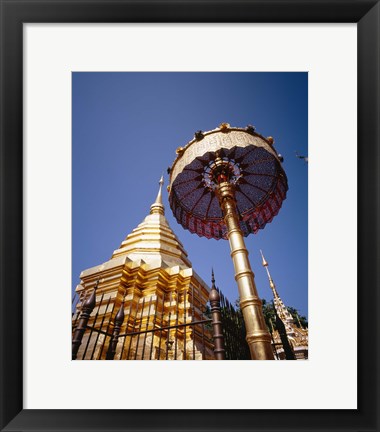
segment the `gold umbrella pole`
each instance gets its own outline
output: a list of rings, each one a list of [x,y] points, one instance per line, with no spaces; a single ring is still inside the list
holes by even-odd
[[[221,208],[223,212],[224,218],[228,231],[228,236],[235,273],[235,279],[237,282],[240,298],[240,307],[242,311],[245,323],[246,331],[246,339],[250,348],[251,358],[254,360],[275,360],[271,346],[271,338],[266,326],[262,310],[262,302],[258,296],[254,280],[254,275],[249,262],[248,256],[248,252],[245,245],[244,238],[240,229],[235,197],[234,185],[227,182],[220,182],[216,190]]]

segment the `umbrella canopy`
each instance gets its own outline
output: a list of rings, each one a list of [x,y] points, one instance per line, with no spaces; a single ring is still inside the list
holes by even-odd
[[[223,180],[234,184],[237,209],[241,229],[244,237],[261,229],[277,215],[288,190],[287,177],[281,165],[279,157],[273,146],[273,138],[265,138],[256,132],[252,126],[245,128],[239,128],[231,127],[227,124],[222,124],[219,128],[206,132],[197,132],[194,139],[185,146],[177,149],[177,157],[170,171],[169,199],[171,208],[176,219],[185,229],[204,237],[216,239],[227,238],[227,230],[216,192],[218,184],[215,179],[215,161],[218,156],[228,168],[228,179]]]

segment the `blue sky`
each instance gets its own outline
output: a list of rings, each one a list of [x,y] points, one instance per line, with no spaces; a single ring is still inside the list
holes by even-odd
[[[150,73],[90,73],[79,72],[72,75],[72,288],[79,284],[80,271],[107,261],[123,240],[146,216],[157,194],[159,178],[163,172],[165,180],[164,203],[169,224],[184,245],[196,272],[209,284],[213,266],[217,285],[233,303],[238,296],[228,242],[223,240],[208,240],[189,233],[178,224],[172,215],[167,198],[166,186],[168,182],[166,170],[174,161],[176,148],[192,140],[195,130],[212,130],[224,121],[240,128],[252,123],[260,134],[274,137],[276,150],[284,156],[284,168],[288,177],[289,191],[282,208],[273,221],[257,234],[245,238],[260,298],[272,299],[265,270],[262,266],[259,250],[263,250],[280,295],[286,305],[295,307],[306,316],[308,312],[307,284],[308,280],[308,165],[296,157],[295,152],[307,155],[308,137],[308,73],[203,73]]]

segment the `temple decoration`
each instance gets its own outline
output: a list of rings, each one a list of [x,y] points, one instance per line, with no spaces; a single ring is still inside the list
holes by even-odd
[[[269,282],[269,285],[272,291],[276,317],[277,331],[272,328],[273,344],[275,351],[280,358],[290,357],[286,352],[287,348],[286,345],[288,340],[292,350],[296,359],[308,359],[308,328],[304,329],[301,324],[297,315],[298,326],[296,325],[292,316],[279,295],[275,284],[270,273],[268,263],[264,256],[262,251],[260,250],[262,258],[262,265],[266,270]],[[284,335],[280,334],[283,326],[286,333],[287,341],[284,342]]]
[[[235,191],[236,206],[239,217],[239,227],[245,237],[263,228],[277,215],[285,198],[288,187],[286,176],[273,145],[269,144],[265,138],[250,129],[230,128],[228,130],[216,129],[209,132],[204,132],[201,140],[195,139],[189,142],[181,151],[170,170],[170,205],[177,222],[192,233],[208,238],[227,239],[227,227],[219,201],[217,191],[220,182],[224,174]],[[218,173],[218,168],[224,168],[225,173]],[[219,156],[218,165],[216,162],[217,152]]]
[[[186,145],[177,149],[177,156],[170,170],[169,200],[174,216],[183,227],[193,233],[210,238],[229,240],[240,298],[240,305],[244,318],[252,359],[273,359],[270,336],[266,327],[262,311],[262,304],[257,292],[244,241],[244,237],[261,229],[277,215],[285,198],[288,187],[285,173],[281,165],[280,158],[273,146],[274,142],[272,137],[265,138],[256,132],[255,127],[240,128],[232,127],[227,123],[222,123],[219,128],[207,132],[197,131],[194,138]]]
[[[202,320],[209,296],[209,287],[194,270],[183,245],[171,229],[165,216],[165,210],[162,200],[163,179],[161,177],[157,196],[144,220],[131,232],[114,252],[109,260],[101,264],[83,271],[80,276],[81,281],[76,290],[81,300],[78,305],[78,311],[91,293],[96,297],[96,304],[87,324],[93,331],[87,330],[78,351],[77,359],[104,359],[112,357],[117,360],[144,359],[171,360],[214,359],[214,350],[209,329],[200,325],[190,327],[189,323]],[[113,337],[105,337],[100,328],[107,330]],[[126,334],[136,335],[126,337]]]

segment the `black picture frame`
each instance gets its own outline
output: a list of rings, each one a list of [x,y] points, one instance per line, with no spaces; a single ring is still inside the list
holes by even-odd
[[[99,0],[59,1],[53,0],[0,0],[1,8],[1,215],[1,288],[0,383],[1,387],[0,428],[5,431],[83,431],[159,430],[206,431],[219,430],[286,431],[375,431],[379,430],[379,320],[378,315],[379,305],[379,193],[380,175],[379,142],[380,104],[379,100],[380,54],[380,6],[378,1],[356,0],[264,0],[186,0],[119,0],[115,1]],[[204,22],[215,23],[226,22],[245,23],[249,22],[358,23],[358,264],[358,333],[353,338],[358,337],[358,410],[192,410],[191,415],[185,410],[23,410],[23,23],[34,23],[72,23],[169,22]],[[340,329],[344,332],[344,321],[351,319],[336,305]],[[357,355],[346,345],[340,353],[343,363],[345,356]],[[86,384],[81,382],[74,391],[78,396],[85,394]],[[224,397],[212,394],[212,378],[208,384],[210,397]],[[294,389],[291,397],[302,396],[302,391]],[[283,397],[275,388],[273,398]],[[344,163],[344,142],[342,146],[342,160],[336,163]]]

